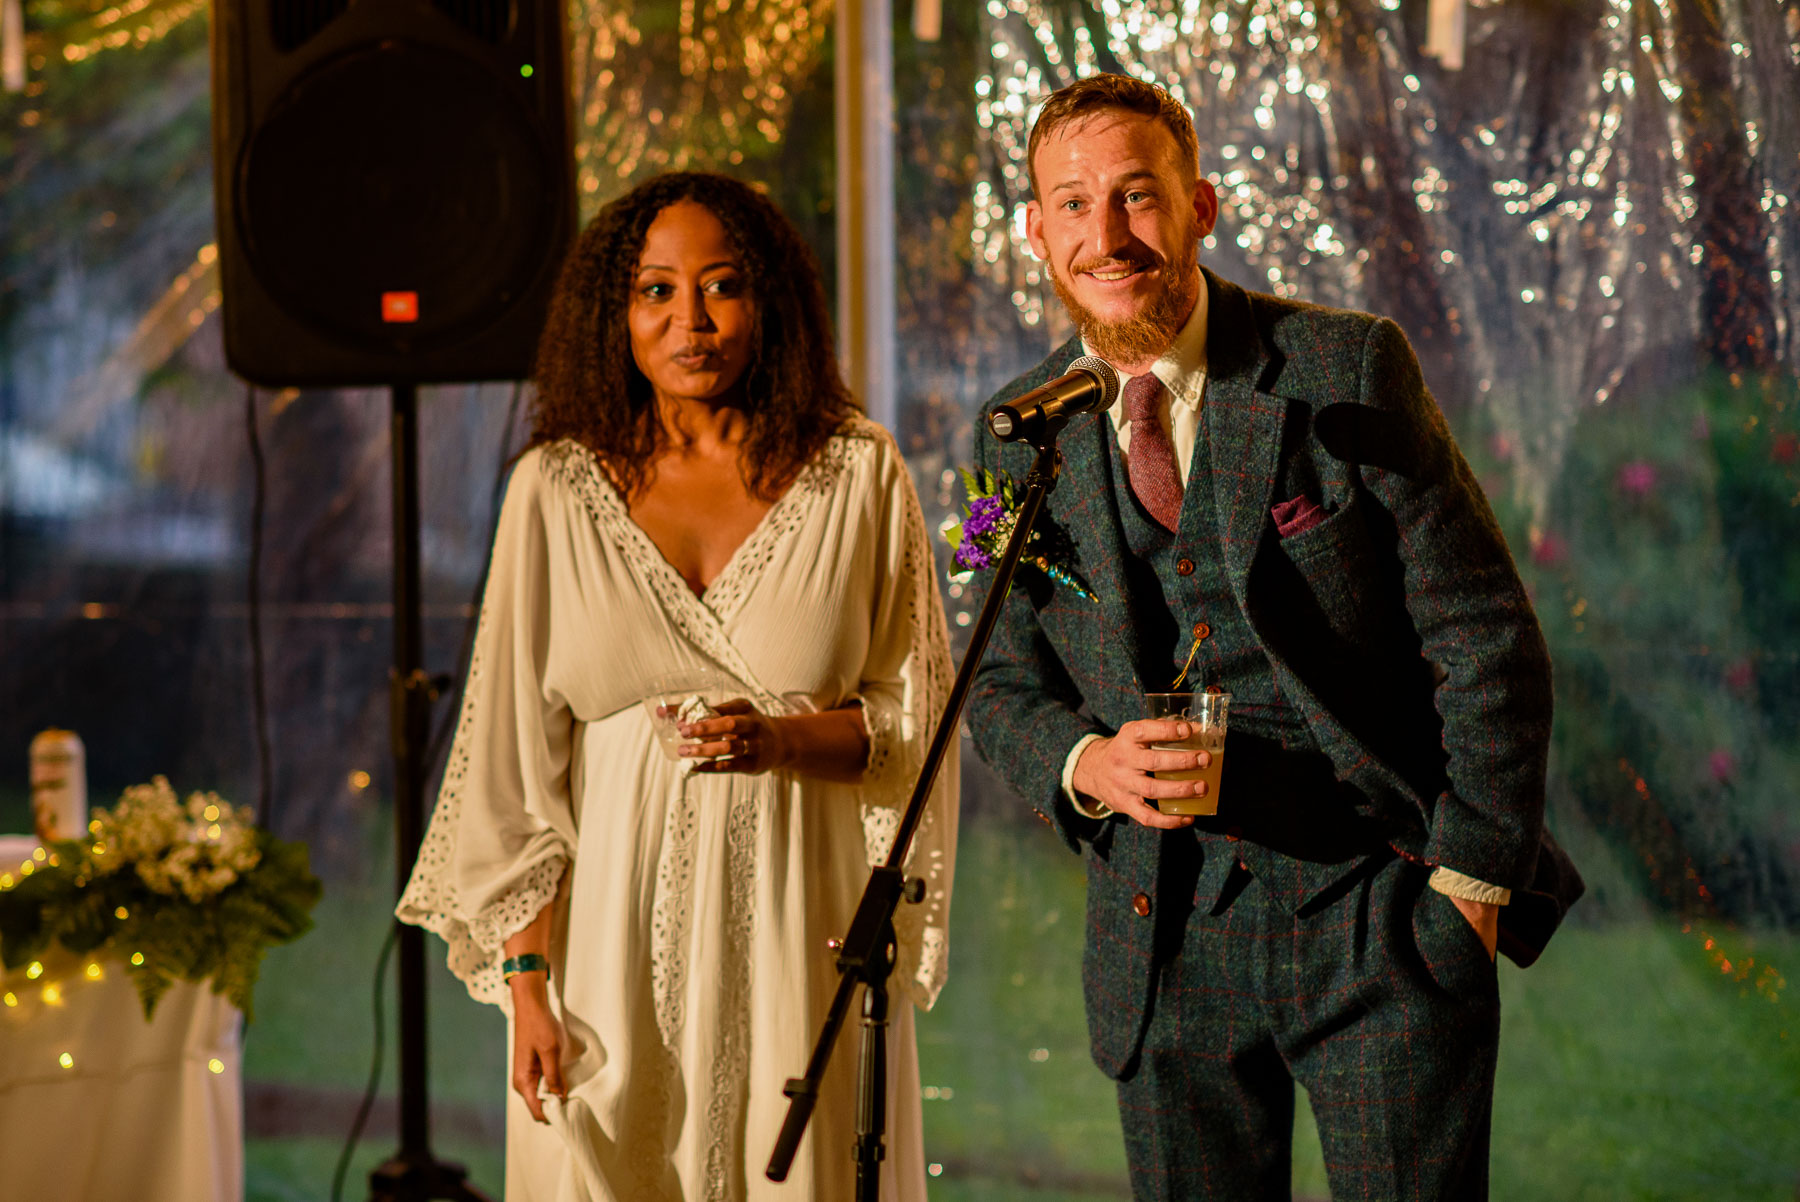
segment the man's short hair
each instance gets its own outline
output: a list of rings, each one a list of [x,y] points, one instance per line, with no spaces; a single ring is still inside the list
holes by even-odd
[[[1154,119],[1162,124],[1172,135],[1182,159],[1181,164],[1191,179],[1199,179],[1198,144],[1192,119],[1186,108],[1164,89],[1155,84],[1122,74],[1103,73],[1089,76],[1054,92],[1043,104],[1029,136],[1027,158],[1034,194],[1038,191],[1034,155],[1042,142],[1061,128],[1108,110],[1124,111]]]

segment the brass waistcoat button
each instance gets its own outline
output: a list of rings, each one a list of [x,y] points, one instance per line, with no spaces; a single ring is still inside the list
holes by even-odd
[[[1141,917],[1150,915],[1151,903],[1147,895],[1140,892],[1135,895],[1132,900],[1132,909]]]

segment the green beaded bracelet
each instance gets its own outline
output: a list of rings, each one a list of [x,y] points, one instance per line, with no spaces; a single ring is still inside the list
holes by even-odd
[[[549,962],[543,955],[529,953],[505,959],[501,966],[504,981],[510,982],[513,977],[522,973],[549,971]]]

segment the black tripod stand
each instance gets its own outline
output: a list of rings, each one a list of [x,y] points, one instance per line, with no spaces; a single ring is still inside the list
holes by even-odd
[[[440,687],[423,669],[420,537],[417,456],[417,389],[413,384],[392,387],[391,441],[394,562],[394,664],[390,680],[390,713],[394,762],[397,890],[404,890],[423,838],[426,745],[429,739],[430,707]],[[370,1173],[370,1202],[492,1202],[465,1182],[463,1166],[436,1160],[430,1148],[424,931],[409,924],[399,924],[397,937],[398,983],[399,1150]]]
[[[859,1064],[855,1153],[857,1168],[856,1202],[879,1202],[879,1163],[884,1157],[888,982],[895,956],[892,918],[901,901],[918,902],[923,894],[923,881],[905,878],[902,868],[950,739],[957,737],[960,715],[1029,535],[1059,472],[1062,459],[1054,443],[1067,419],[1048,421],[1032,443],[1037,452],[1016,523],[995,571],[995,575],[886,862],[873,871],[836,958],[841,980],[804,1076],[789,1080],[783,1093],[792,1100],[766,1172],[771,1180],[784,1181],[818,1098],[821,1082],[856,985],[864,986]]]

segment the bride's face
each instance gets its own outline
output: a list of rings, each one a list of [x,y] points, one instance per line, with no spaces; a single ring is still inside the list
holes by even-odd
[[[744,376],[754,356],[756,305],[736,251],[723,225],[709,209],[683,199],[662,210],[648,228],[633,285],[628,321],[633,358],[661,401],[733,402],[741,399]]]

